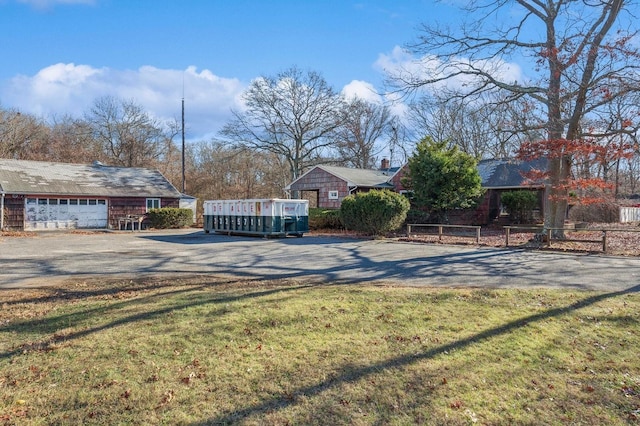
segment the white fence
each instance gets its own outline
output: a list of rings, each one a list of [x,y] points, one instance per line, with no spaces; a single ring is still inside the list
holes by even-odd
[[[635,222],[640,222],[640,207],[620,207],[620,223]]]

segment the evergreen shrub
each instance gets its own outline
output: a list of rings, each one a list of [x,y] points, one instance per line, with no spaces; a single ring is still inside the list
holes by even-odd
[[[524,190],[519,191],[511,191],[502,193],[500,197],[501,202],[505,207],[515,223],[526,223],[533,220],[533,210],[536,206],[538,202],[538,198],[535,192]]]
[[[399,228],[403,225],[410,207],[409,200],[403,195],[387,190],[370,190],[372,191],[353,194],[344,198],[340,209],[342,220],[346,229],[362,232],[371,235],[381,235],[385,233]]]

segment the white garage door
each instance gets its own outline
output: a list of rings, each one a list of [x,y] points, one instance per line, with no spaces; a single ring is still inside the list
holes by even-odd
[[[106,199],[72,199],[50,198],[27,198],[25,209],[26,213],[25,226],[25,230],[54,229],[93,228],[106,228],[108,216],[107,203]]]

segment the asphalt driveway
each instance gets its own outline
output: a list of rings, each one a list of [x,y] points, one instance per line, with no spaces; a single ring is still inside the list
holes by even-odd
[[[387,240],[365,240],[345,238],[306,236],[302,238],[271,239],[207,234],[200,230],[182,230],[129,232],[67,233],[49,232],[27,237],[0,237],[0,288],[9,288],[37,286],[71,278],[94,277],[132,277],[144,275],[186,275],[201,274],[263,279],[296,278],[326,282],[354,283],[361,282],[424,286],[521,287],[559,287],[611,291],[628,290],[640,285],[640,259],[599,255],[554,253],[495,248],[481,248],[410,243]]]

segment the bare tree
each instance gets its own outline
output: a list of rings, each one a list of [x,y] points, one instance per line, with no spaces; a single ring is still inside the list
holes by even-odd
[[[372,103],[356,97],[346,102],[343,109],[341,123],[337,128],[335,133],[336,141],[336,148],[343,163],[349,166],[362,169],[374,168],[377,162],[377,157],[382,151],[381,139],[391,134],[393,119],[388,106]]]
[[[585,178],[600,177],[614,188],[614,195],[618,195],[620,188],[620,178],[621,168],[635,155],[634,148],[638,146],[638,133],[640,129],[640,120],[630,118],[640,117],[640,92],[629,92],[617,97],[597,111],[585,122],[584,126],[590,128],[591,138],[598,147],[594,149],[591,157],[584,158],[579,171]]]
[[[48,134],[48,127],[42,120],[30,114],[25,114],[15,110],[8,110],[0,109],[0,158],[30,159],[34,160],[38,159],[42,160],[46,159],[46,153],[40,152],[46,148]]]
[[[128,167],[157,167],[162,161],[171,148],[173,139],[178,132],[178,127],[172,123],[166,124],[161,123],[151,117],[138,105],[131,101],[120,100],[112,97],[104,97],[97,100],[85,118],[91,129],[92,137],[100,143],[109,161],[116,165]]]
[[[621,178],[620,185],[626,196],[631,196],[637,199],[638,193],[640,189],[640,151],[636,148],[634,155],[630,158],[624,160],[624,164],[622,166],[622,171],[620,177]]]
[[[442,99],[437,96],[423,96],[416,102],[410,103],[408,117],[414,129],[421,135],[428,136],[439,141],[448,141],[450,145],[456,146],[463,152],[472,156],[477,159],[490,158],[501,158],[515,155],[517,148],[517,137],[511,132],[504,130],[506,121],[512,120],[512,111],[503,103],[494,103],[487,101],[466,104],[463,99]]]
[[[287,183],[288,175],[286,165],[271,152],[249,152],[248,148],[240,146],[232,147],[221,141],[210,141],[191,144],[189,157],[193,167],[190,167],[189,179],[191,183],[190,194],[206,199],[225,199],[282,197],[284,194],[282,190]]]
[[[537,148],[537,153],[549,157],[549,180],[545,228],[563,228],[568,196],[567,185],[571,178],[572,148],[580,149],[580,141],[589,133],[582,127],[585,117],[627,92],[637,90],[638,51],[629,43],[634,33],[627,31],[624,24],[633,24],[633,18],[624,22],[624,10],[629,2],[624,0],[516,0],[469,1],[463,12],[470,18],[456,30],[430,25],[424,25],[417,43],[412,46],[414,52],[425,54],[419,72],[402,71],[392,76],[395,83],[408,90],[436,86],[447,97],[469,99],[487,93],[500,93],[504,102],[520,101],[530,106],[525,130],[539,129],[544,132],[544,141]],[[516,82],[506,68],[506,60],[533,58],[536,62],[527,64],[528,76]],[[555,231],[556,236],[563,236],[562,231]]]
[[[106,162],[107,158],[97,141],[93,139],[88,123],[81,119],[66,116],[60,119],[57,119],[50,125],[48,143],[45,151],[46,155],[46,159],[53,161],[76,163],[90,163],[94,161],[99,161]]]
[[[320,74],[310,71],[305,73],[294,66],[274,77],[262,77],[253,81],[243,96],[246,107],[244,111],[233,111],[234,119],[225,125],[221,133],[232,142],[254,150],[269,152],[283,158],[288,164],[291,180],[300,176],[302,172],[320,159],[324,151],[335,143],[330,136],[339,123],[339,113],[342,101]]]

